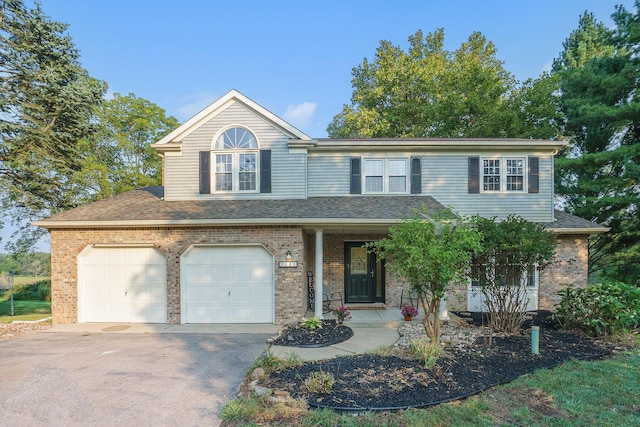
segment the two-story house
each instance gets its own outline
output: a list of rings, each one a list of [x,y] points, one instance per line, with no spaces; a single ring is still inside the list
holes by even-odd
[[[52,247],[52,310],[54,323],[91,322],[210,323],[282,323],[301,318],[309,307],[308,279],[314,279],[317,293],[342,292],[346,306],[384,307],[399,306],[401,290],[407,285],[386,271],[385,266],[363,248],[363,243],[382,238],[391,226],[412,215],[412,209],[423,205],[434,211],[448,205],[461,214],[503,218],[512,213],[543,224],[557,235],[558,246],[552,267],[530,277],[529,308],[553,309],[558,290],[570,284],[586,285],[588,256],[587,241],[590,234],[606,231],[603,226],[554,210],[553,177],[554,156],[565,143],[556,141],[509,139],[313,139],[234,89],[153,145],[163,158],[163,186],[143,188],[73,209],[35,223],[50,230]],[[476,309],[480,305],[470,285],[456,289],[462,299],[451,299],[454,307]],[[321,314],[321,304],[310,308]]]

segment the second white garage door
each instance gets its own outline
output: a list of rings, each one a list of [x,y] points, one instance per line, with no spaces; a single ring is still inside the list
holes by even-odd
[[[186,251],[181,260],[182,314],[182,323],[274,323],[273,257],[263,246],[195,246]]]

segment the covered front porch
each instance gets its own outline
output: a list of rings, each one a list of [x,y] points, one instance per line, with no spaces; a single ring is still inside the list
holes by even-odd
[[[331,310],[343,305],[349,308],[353,317],[352,322],[362,325],[381,325],[388,324],[397,328],[404,319],[400,312],[401,306],[412,305],[417,308],[420,314],[412,321],[422,321],[423,312],[415,296],[411,297],[410,287],[386,268],[385,261],[379,258],[378,254],[367,249],[365,244],[383,239],[388,234],[388,226],[362,227],[342,228],[322,228],[306,229],[304,238],[305,278],[307,282],[305,288],[305,299],[307,303],[306,317],[334,318]],[[443,311],[440,318],[447,318],[446,302],[443,302]]]

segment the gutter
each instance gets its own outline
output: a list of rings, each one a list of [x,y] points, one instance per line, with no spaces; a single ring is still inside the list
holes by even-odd
[[[394,219],[373,219],[351,218],[251,218],[249,219],[191,219],[169,220],[154,220],[78,221],[55,221],[43,220],[32,222],[31,225],[49,229],[95,228],[150,227],[192,227],[233,225],[231,226],[252,225],[304,225],[351,226],[363,225],[368,226],[385,226],[394,225],[402,222],[402,218]]]

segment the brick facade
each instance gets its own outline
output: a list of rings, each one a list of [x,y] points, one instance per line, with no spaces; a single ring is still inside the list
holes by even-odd
[[[307,288],[307,271],[315,272],[315,233],[305,234],[301,228],[281,226],[265,226],[261,227],[213,227],[93,229],[51,229],[52,253],[52,315],[54,323],[74,323],[78,321],[78,255],[91,244],[154,244],[167,258],[167,320],[169,324],[181,323],[180,279],[180,257],[192,244],[261,244],[274,255],[275,287],[275,323],[281,324],[296,320],[303,316],[309,308]],[[586,286],[587,279],[588,246],[587,235],[565,235],[559,237],[553,264],[540,274],[539,308],[552,310],[559,300],[557,291],[569,285]],[[324,262],[323,269],[323,285],[326,292],[344,292],[344,252],[345,242],[378,240],[384,236],[377,234],[362,235],[356,234],[324,234],[323,239]],[[400,305],[401,292],[408,287],[387,269],[385,276],[385,307],[396,307]],[[449,297],[449,309],[466,309],[467,286],[464,284],[456,287]],[[278,268],[278,262],[284,260],[287,251],[291,251],[292,259],[298,261],[298,268]]]
[[[556,305],[560,300],[559,291],[571,285],[578,287],[586,287],[588,276],[588,235],[560,235],[557,239],[557,246],[551,264],[540,273],[539,278],[538,309],[554,311]],[[455,287],[448,295],[449,308],[453,310],[467,310],[467,283]]]
[[[171,324],[180,323],[181,317],[180,290],[180,257],[192,244],[261,244],[274,255],[275,287],[275,323],[284,323],[298,318],[305,313],[307,305],[301,284],[304,282],[303,274],[306,270],[304,263],[303,233],[300,228],[281,226],[266,227],[146,228],[100,229],[79,229],[51,230],[52,317],[54,324],[78,322],[78,271],[77,256],[88,246],[92,244],[154,244],[167,258],[167,321]],[[284,260],[287,251],[291,251],[292,259],[298,261],[298,268],[278,268],[278,262]]]

